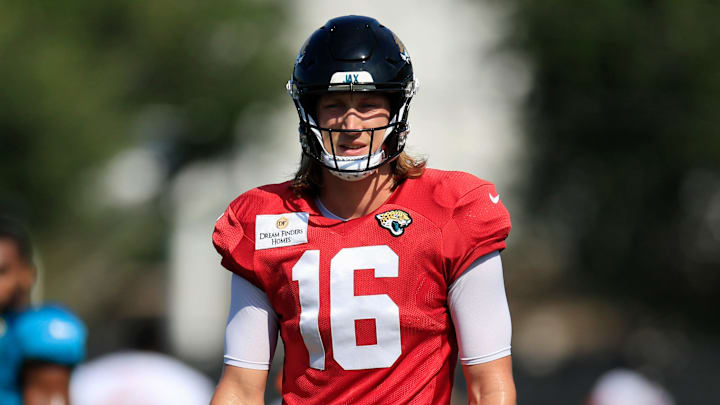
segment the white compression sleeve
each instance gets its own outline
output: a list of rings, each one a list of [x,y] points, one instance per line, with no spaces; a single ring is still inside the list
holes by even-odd
[[[511,355],[511,337],[512,331],[510,315],[504,285],[502,265],[499,253],[495,251],[474,261],[457,280],[450,286],[448,300],[452,318],[456,329],[460,354],[460,360],[463,365],[473,365],[487,362]]]
[[[265,293],[240,276],[233,274],[231,285],[231,304],[226,329],[224,363],[233,366],[261,370],[269,370],[276,346],[278,333],[278,319]]]

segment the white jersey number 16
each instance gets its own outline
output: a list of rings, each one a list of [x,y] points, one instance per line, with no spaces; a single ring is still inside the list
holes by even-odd
[[[335,360],[346,370],[354,370],[390,367],[401,354],[400,325],[399,308],[387,294],[355,296],[354,291],[354,270],[359,269],[375,269],[375,277],[398,277],[398,255],[387,246],[383,245],[341,249],[332,259],[330,266],[330,317],[332,346]],[[301,311],[300,320],[300,329],[303,340],[308,350],[310,367],[321,370],[325,370],[325,351],[320,335],[318,321],[320,288],[319,284],[320,258],[320,250],[307,250],[292,268],[292,280],[298,282]],[[377,343],[373,345],[356,345],[355,320],[375,319]]]

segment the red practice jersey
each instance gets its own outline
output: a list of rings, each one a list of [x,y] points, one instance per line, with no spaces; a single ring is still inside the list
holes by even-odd
[[[283,404],[449,404],[457,355],[457,343],[447,304],[448,288],[473,261],[486,254],[503,249],[511,226],[509,216],[493,184],[466,173],[427,169],[420,178],[406,180],[396,189],[389,200],[371,214],[344,222],[322,216],[312,199],[295,196],[288,182],[260,187],[240,195],[217,222],[212,239],[225,267],[248,280],[266,293],[278,317],[285,350],[283,374]]]

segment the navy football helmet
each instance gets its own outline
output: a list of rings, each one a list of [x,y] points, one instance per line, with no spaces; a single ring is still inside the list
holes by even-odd
[[[414,75],[409,54],[400,39],[390,30],[372,18],[360,16],[345,16],[332,19],[312,34],[302,47],[295,62],[293,74],[286,87],[296,106],[300,121],[299,132],[303,153],[323,165],[340,178],[351,181],[365,178],[382,165],[394,159],[403,151],[409,130],[408,121],[409,103],[418,90],[418,83]],[[318,126],[315,113],[318,97],[329,92],[381,92],[389,98],[391,106],[390,123],[385,126],[361,130],[330,129]],[[329,152],[323,145],[321,132],[369,132],[371,136],[370,145],[376,136],[383,136],[383,147],[374,153],[370,150],[367,156],[337,156],[331,139]]]

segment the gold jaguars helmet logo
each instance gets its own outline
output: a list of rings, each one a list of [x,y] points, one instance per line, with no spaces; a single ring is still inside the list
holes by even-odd
[[[408,52],[401,40],[393,32],[393,36],[397,46],[400,53],[400,56],[406,63],[411,64],[411,60]]]
[[[397,237],[401,236],[406,228],[412,223],[412,219],[408,213],[404,211],[395,209],[378,214],[375,217],[381,227],[385,228],[390,232],[392,236]]]

